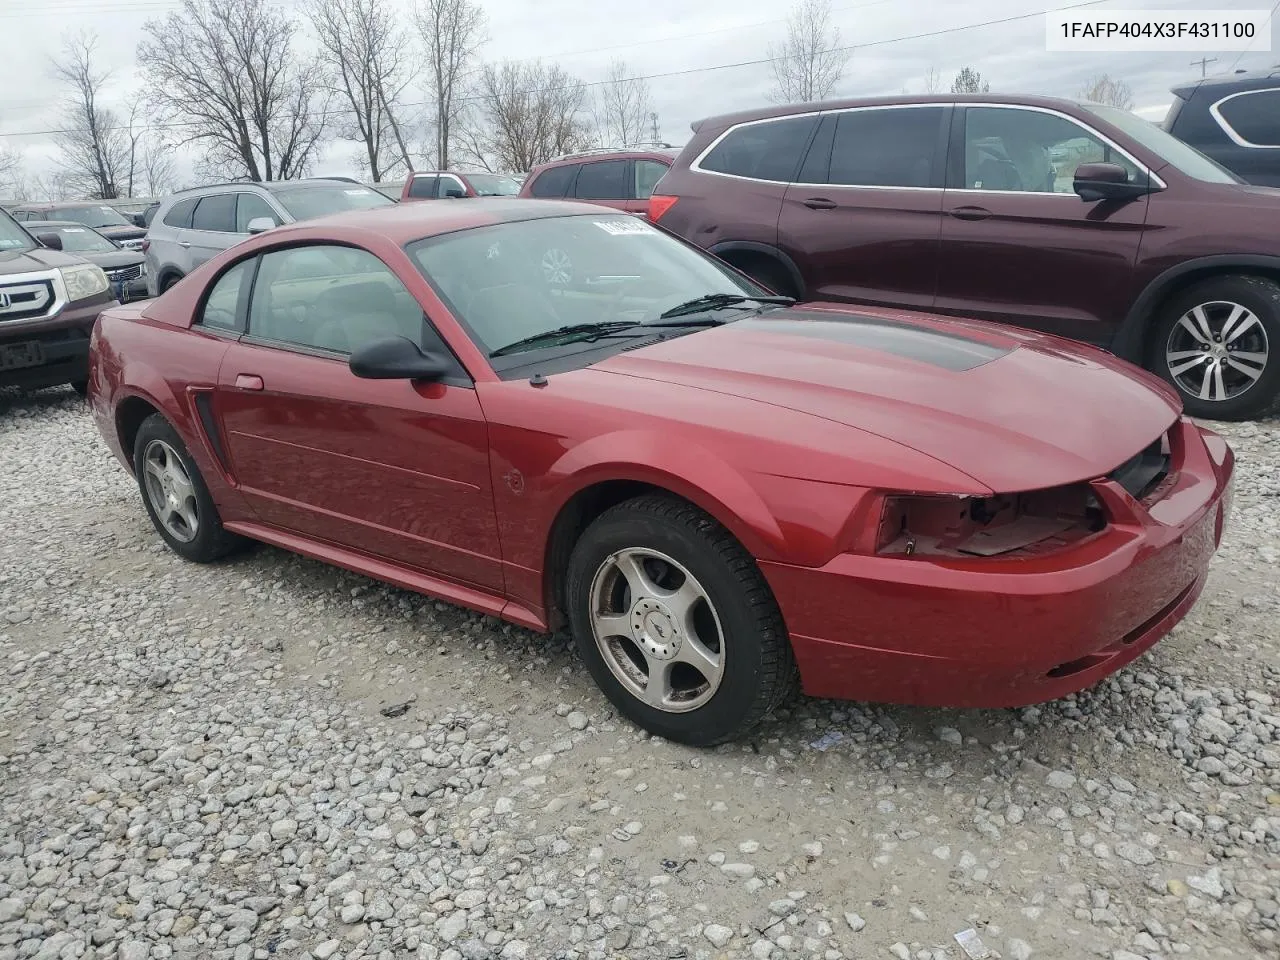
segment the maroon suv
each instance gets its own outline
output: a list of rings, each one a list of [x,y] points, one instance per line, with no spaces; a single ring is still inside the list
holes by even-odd
[[[763,109],[704,120],[652,196],[649,217],[665,228],[708,249],[780,293],[796,297],[901,306],[1010,322],[1094,343],[1150,368],[1177,387],[1190,414],[1226,420],[1250,419],[1280,408],[1280,356],[1271,360],[1270,346],[1280,347],[1280,190],[1248,185],[1194,149],[1133,114],[1114,108],[1047,98],[974,95],[839,101]]]
[[[568,155],[534,167],[523,185],[520,196],[547,199],[579,199],[638,214],[649,213],[649,199],[656,185],[667,172],[678,152],[675,148],[621,150],[609,148]]]

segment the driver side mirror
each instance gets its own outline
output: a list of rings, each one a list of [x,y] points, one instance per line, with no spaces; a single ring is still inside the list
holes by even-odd
[[[1073,180],[1073,190],[1084,202],[1094,202],[1104,200],[1126,201],[1135,199],[1154,191],[1148,184],[1131,182],[1127,170],[1119,164],[1109,163],[1087,163],[1081,165],[1076,169]]]
[[[59,234],[53,233],[45,233],[37,236],[37,241],[45,248],[59,251],[63,250],[63,243]]]
[[[448,373],[451,366],[444,357],[436,353],[422,350],[416,342],[404,337],[396,336],[371,342],[355,350],[349,358],[349,368],[355,376],[366,379],[399,379],[437,381]]]
[[[458,199],[465,198],[465,192],[456,188],[448,188],[444,194],[444,198],[451,199]]]
[[[246,229],[249,234],[253,235],[268,231],[276,226],[275,221],[270,217],[256,217],[249,220]]]

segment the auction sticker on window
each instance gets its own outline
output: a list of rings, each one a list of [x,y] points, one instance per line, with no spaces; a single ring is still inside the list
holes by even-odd
[[[1051,52],[1127,52],[1142,51],[1165,52],[1266,52],[1272,50],[1272,11],[1267,9],[1229,10],[1101,10],[1075,8],[1046,13],[1046,49]]]
[[[650,235],[654,232],[647,224],[637,219],[620,219],[615,220],[599,221],[592,221],[596,226],[611,235],[617,236],[632,235]]]

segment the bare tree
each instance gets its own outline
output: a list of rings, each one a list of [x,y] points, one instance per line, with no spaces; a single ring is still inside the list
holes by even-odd
[[[958,72],[951,86],[951,93],[956,94],[989,93],[990,89],[990,84],[984,80],[979,72],[971,67],[965,66]]]
[[[930,66],[926,72],[924,85],[926,94],[936,94],[942,91],[942,80],[940,71],[935,66]]]
[[[598,89],[595,104],[596,126],[600,140],[608,145],[622,147],[633,146],[643,141],[653,122],[654,117],[648,84],[643,78],[634,77],[628,65],[623,60],[614,60],[610,66],[608,78]]]
[[[524,171],[555,156],[589,147],[593,141],[586,115],[588,96],[584,86],[557,65],[547,66],[539,61],[508,61],[497,64],[486,64],[482,70],[475,101],[475,115],[466,140],[469,154],[489,168],[515,172]]]
[[[68,189],[96,199],[115,199],[127,186],[120,181],[128,159],[128,139],[115,112],[101,105],[102,91],[111,78],[111,72],[101,68],[96,59],[98,39],[94,33],[82,32],[64,37],[62,54],[53,64],[53,75],[71,90],[63,112],[62,130],[53,137],[61,153],[60,165],[65,172]]]
[[[395,12],[382,0],[311,0],[310,16],[320,44],[320,55],[335,91],[350,108],[336,127],[342,137],[360,142],[363,152],[359,162],[375,182],[386,178],[392,170],[402,165],[407,173],[414,169],[402,130],[403,94],[412,77],[411,54],[406,34],[400,29]]]
[[[137,182],[141,184],[144,194],[149,197],[158,197],[173,191],[176,185],[176,173],[173,158],[173,147],[157,137],[151,137],[143,146],[139,161],[139,170]]]
[[[788,19],[786,39],[768,48],[775,82],[770,95],[775,102],[782,103],[815,101],[828,97],[841,79],[849,54],[840,48],[840,32],[832,22],[830,0],[798,0]]]
[[[420,0],[413,16],[425,48],[427,72],[427,83],[431,99],[434,161],[439,169],[448,169],[450,161],[450,154],[466,104],[464,87],[485,38],[485,12],[472,0]]]
[[[1078,94],[1079,99],[1091,102],[1114,106],[1124,110],[1131,110],[1135,104],[1130,86],[1122,80],[1112,78],[1104,73],[1093,77],[1083,86]]]
[[[22,200],[27,198],[27,186],[22,155],[15,150],[0,146],[0,197]]]
[[[138,46],[138,61],[143,64],[153,104],[164,118],[186,129],[186,140],[202,143],[207,153],[202,167],[217,175],[263,180],[290,179],[304,174],[316,153],[327,119],[328,92],[314,82],[319,63],[302,58],[295,49],[296,22],[268,0],[182,0],[181,9],[144,25],[145,38]]]

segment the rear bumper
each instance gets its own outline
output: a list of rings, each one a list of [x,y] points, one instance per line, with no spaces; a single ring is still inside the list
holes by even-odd
[[[1179,439],[1173,483],[1156,503],[1138,503],[1113,481],[1094,481],[1094,488],[1112,519],[1106,531],[1053,555],[1026,559],[940,560],[843,555],[816,569],[761,562],[788,626],[806,693],[814,696],[947,707],[1010,707],[1051,700],[1091,686],[1148,650],[1188,612],[1199,596],[1230,509],[1233,455],[1221,438],[1184,420],[1174,427]]]
[[[0,345],[35,341],[41,345],[44,362],[37,366],[0,371],[0,386],[34,389],[87,380],[90,337],[94,324],[101,311],[116,304],[114,300],[104,299],[97,302],[69,305],[54,318],[0,323]]]

